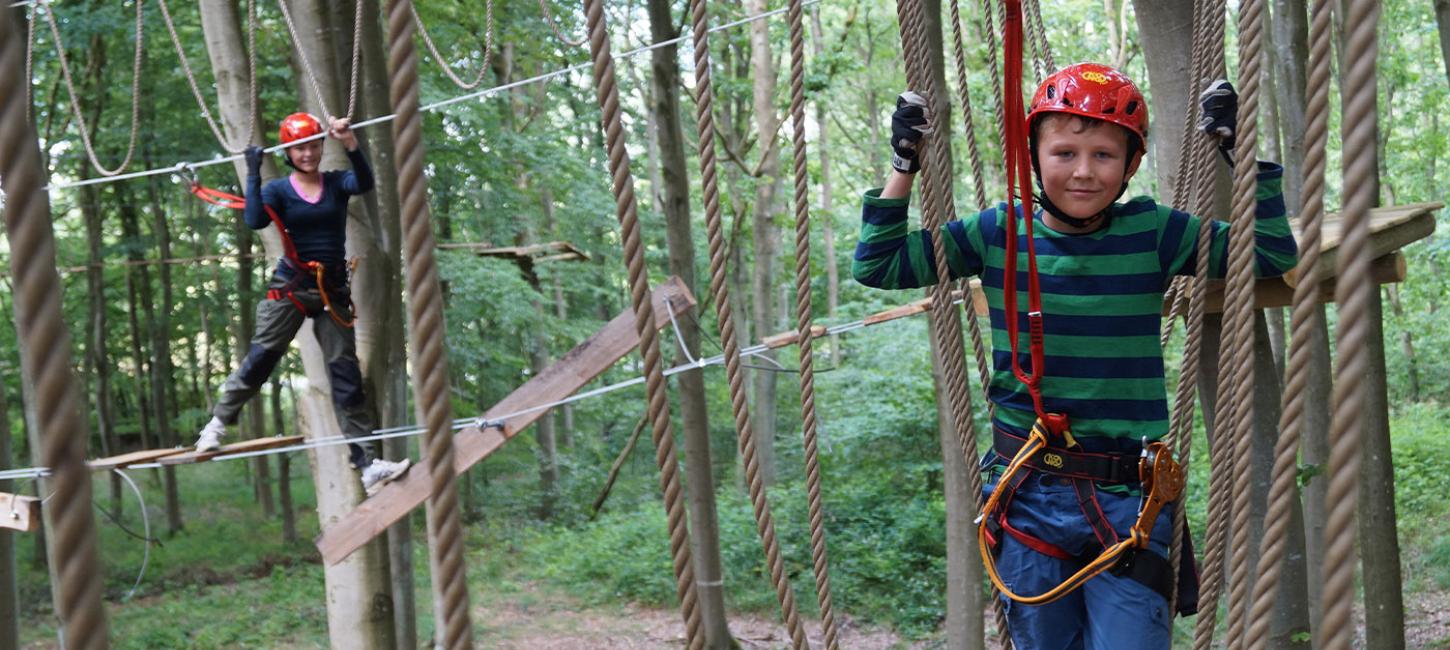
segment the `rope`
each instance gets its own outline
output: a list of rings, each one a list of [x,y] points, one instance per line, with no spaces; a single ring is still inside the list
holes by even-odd
[[[616,200],[616,215],[621,224],[624,258],[628,270],[631,298],[640,343],[639,347],[645,371],[648,406],[660,475],[659,480],[666,507],[676,588],[686,628],[687,644],[692,650],[703,647],[704,637],[698,604],[688,531],[661,361],[647,271],[645,265],[633,184],[619,104],[619,95],[601,0],[586,0],[585,6],[596,95],[601,110],[608,151],[612,190]]]
[[[973,175],[973,186],[978,209],[985,209],[988,205],[985,187],[985,175],[976,133],[971,105],[959,5],[958,0],[951,0],[950,5],[954,61],[956,66],[958,98],[961,104],[966,138]],[[990,398],[990,386],[992,374],[979,321],[972,307],[972,290],[969,280],[960,283],[966,308],[965,318],[976,362],[983,399],[990,420],[995,417],[995,405]],[[992,584],[989,594],[992,603],[999,644],[1005,649],[1010,650],[1013,645],[1008,629],[1005,604]],[[981,490],[973,487],[972,499],[979,511],[982,504]],[[968,470],[979,485],[980,476],[969,463]],[[969,477],[969,486],[974,483]]]
[[[400,198],[409,320],[411,366],[416,369],[414,389],[416,408],[427,429],[423,440],[432,487],[427,504],[427,521],[440,646],[450,649],[472,647],[468,596],[450,420],[451,410],[442,299],[434,251],[435,247],[428,204],[421,119],[419,115],[417,65],[409,0],[388,0],[387,5],[389,86],[391,103],[399,113],[393,129]]]
[[[137,592],[146,572],[149,562],[149,551],[152,543],[156,541],[151,537],[149,522],[149,515],[143,495],[139,488],[129,476],[119,468],[111,470],[123,479],[131,489],[137,498],[141,512],[143,525],[143,559],[132,587],[122,599],[122,602],[129,601]],[[116,525],[120,526],[119,520]]]
[[[486,0],[486,29],[483,59],[477,76],[470,82],[463,81],[454,71],[452,67],[440,53],[430,36],[422,20],[419,16],[415,6],[411,5],[412,15],[427,48],[449,79],[462,89],[470,90],[478,86],[489,69],[494,37],[494,5],[493,0]]]
[[[254,0],[248,0],[247,7],[249,22],[247,39],[250,110],[246,136],[240,139],[236,145],[231,144],[211,112],[207,102],[202,95],[197,81],[188,61],[165,0],[157,0],[171,40],[193,95],[209,127],[219,143],[229,153],[238,154],[251,142],[258,123],[258,99],[255,68],[256,60],[255,35],[258,27],[258,20]]]
[[[51,560],[57,580],[52,586],[65,645],[80,649],[103,648],[107,646],[107,625],[102,602],[102,584],[97,555],[89,473],[84,464],[87,430],[72,384],[71,341],[61,313],[61,288],[55,262],[55,246],[48,195],[41,190],[45,178],[36,134],[26,115],[26,80],[7,73],[0,76],[0,187],[6,200],[4,212],[10,249],[28,252],[23,259],[12,255],[11,266],[15,319],[23,364],[34,378],[33,403],[47,406],[35,410],[35,424],[44,463],[55,470],[52,484],[54,505],[48,509],[52,549],[59,551]],[[0,12],[0,70],[21,69],[25,44],[14,26],[15,11]]]
[[[833,610],[823,516],[818,448],[817,417],[815,403],[811,293],[809,201],[803,81],[804,77],[804,30],[800,0],[789,0],[787,19],[790,34],[791,66],[790,74],[791,114],[794,172],[794,197],[796,224],[796,258],[797,338],[800,373],[800,391],[812,557],[817,597],[820,606],[826,647],[833,650],[839,647],[837,626]]]
[[[26,22],[26,29],[25,76],[26,114],[27,120],[32,119],[33,107],[32,89],[29,80],[33,79],[33,59],[35,39],[35,33],[34,24],[37,17],[38,3],[30,5]],[[19,5],[12,5],[13,8]]]
[[[1301,219],[1300,257],[1291,318],[1291,336],[1280,424],[1280,434],[1275,448],[1264,535],[1259,547],[1258,579],[1255,583],[1247,633],[1249,648],[1261,650],[1267,645],[1271,615],[1282,571],[1290,511],[1297,503],[1296,462],[1304,425],[1312,349],[1310,344],[1314,318],[1320,308],[1317,293],[1322,274],[1319,263],[1322,230],[1329,85],[1330,18],[1327,0],[1316,0],[1311,7],[1306,115],[1303,202]]]
[[[139,126],[139,85],[144,41],[143,18],[143,2],[136,3],[135,33],[136,43],[134,50],[132,96],[131,124],[126,153],[121,163],[112,169],[108,169],[100,162],[91,139],[90,130],[86,122],[73,81],[64,45],[52,7],[48,7],[44,13],[53,38],[71,107],[79,128],[84,148],[91,163],[102,176],[114,176],[120,174],[130,163],[135,153]],[[29,76],[27,75],[25,89],[21,93],[28,108]],[[27,58],[26,70],[30,66]],[[30,112],[27,107],[27,121]]]
[[[1225,292],[1223,337],[1230,343],[1229,353],[1220,363],[1233,363],[1232,375],[1228,382],[1219,382],[1219,435],[1228,434],[1233,442],[1234,485],[1240,488],[1233,490],[1231,562],[1228,626],[1228,639],[1231,649],[1239,648],[1243,634],[1250,590],[1250,511],[1253,490],[1243,488],[1252,483],[1253,395],[1255,384],[1253,360],[1255,339],[1253,298],[1255,257],[1253,224],[1256,206],[1257,136],[1258,95],[1262,62],[1263,0],[1245,0],[1240,4],[1238,19],[1240,101],[1237,140],[1234,155],[1233,218],[1230,224],[1228,252],[1228,273]],[[1231,419],[1222,418],[1227,406]]]
[[[241,155],[236,154],[224,157],[217,157],[203,161],[183,162],[175,165],[126,174],[48,185],[45,190],[61,189],[108,183],[155,175],[189,172],[205,167],[230,163],[241,160]],[[586,69],[590,64],[582,63],[524,79],[420,106],[420,112],[431,112],[454,104],[476,99],[485,99],[512,89],[561,77]],[[786,8],[779,8],[710,28],[710,33],[722,31],[785,13]],[[686,37],[682,36],[676,38],[633,49],[620,54],[618,58],[629,58],[684,41]],[[352,124],[354,130],[394,120],[397,114],[389,114]],[[268,153],[276,153],[288,148],[326,137],[319,135],[264,149]],[[802,4],[806,6],[817,4],[820,0],[805,0]]]
[[[338,116],[328,108],[327,101],[298,33],[288,5],[290,0],[279,0],[278,3],[281,8],[288,31],[294,43],[296,52],[320,106],[329,122]],[[346,112],[341,117],[351,119],[355,112],[357,95],[359,84],[360,54],[360,46],[362,35],[363,11],[363,2],[356,2],[354,29],[352,41],[352,57],[349,95]]]
[[[583,44],[587,39],[587,34],[577,39],[571,39],[565,36],[555,23],[548,5],[548,0],[539,0],[539,4],[544,20],[553,32],[557,39],[571,47],[576,47]]]
[[[1330,474],[1327,501],[1331,506],[1326,527],[1325,572],[1322,599],[1324,606],[1319,646],[1325,650],[1349,649],[1355,632],[1352,620],[1355,528],[1360,445],[1364,435],[1363,412],[1366,400],[1360,384],[1369,372],[1367,332],[1369,304],[1379,290],[1371,282],[1339,282],[1336,287],[1336,301],[1339,306],[1336,336],[1336,365],[1331,432]],[[1371,251],[1368,246],[1368,211],[1374,199],[1375,166],[1376,82],[1378,3],[1358,2],[1349,4],[1342,21],[1344,31],[1342,84],[1343,202],[1341,209],[1342,236],[1338,258],[1338,278],[1368,278]]]
[[[718,184],[715,140],[714,97],[707,27],[708,18],[705,0],[690,0],[696,95],[697,152],[699,156],[710,260],[710,289],[717,318],[735,428],[758,534],[761,538],[772,580],[794,647],[808,646],[781,556],[773,518],[759,472],[759,463],[751,416],[746,398],[740,360],[745,354],[740,351],[727,279],[723,221]]]

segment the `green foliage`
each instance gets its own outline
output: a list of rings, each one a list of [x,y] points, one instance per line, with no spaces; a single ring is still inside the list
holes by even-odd
[[[1447,421],[1450,409],[1438,403],[1419,403],[1396,408],[1391,421],[1392,451],[1395,462],[1395,494],[1404,574],[1414,588],[1433,587],[1442,590],[1450,589],[1450,522],[1450,502],[1445,498],[1450,492],[1450,456],[1444,452],[1444,444],[1450,431]]]

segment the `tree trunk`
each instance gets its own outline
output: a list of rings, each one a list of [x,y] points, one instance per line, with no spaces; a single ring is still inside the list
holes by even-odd
[[[1303,171],[1304,135],[1307,125],[1306,107],[1307,103],[1307,73],[1308,47],[1307,42],[1308,20],[1305,0],[1274,0],[1270,33],[1271,41],[1271,61],[1277,81],[1277,91],[1272,95],[1278,99],[1279,113],[1279,131],[1283,145],[1284,184],[1285,200],[1291,216],[1296,216],[1301,212],[1300,197]]]
[[[138,315],[140,289],[150,283],[144,266],[133,265],[126,268],[127,307],[131,349],[131,359],[134,370],[132,374],[133,390],[137,396],[137,409],[139,413],[141,433],[140,448],[147,449],[157,448],[159,442],[153,438],[151,414],[146,391],[146,379],[150,362],[143,353],[143,336]],[[120,210],[123,241],[126,245],[128,260],[135,261],[142,259],[141,248],[142,242],[134,208],[122,205]]]
[[[1309,379],[1305,397],[1304,440],[1301,449],[1301,462],[1314,473],[1303,484],[1306,555],[1309,566],[1323,567],[1327,519],[1330,505],[1327,501],[1328,478],[1327,473],[1330,445],[1328,438],[1330,427],[1330,402],[1332,395],[1332,367],[1330,357],[1330,340],[1325,309],[1321,306],[1314,311],[1311,322],[1310,345],[1312,353],[1306,373]],[[1311,629],[1321,629],[1323,582],[1321,569],[1308,574]]]
[[[774,333],[780,324],[780,316],[775,304],[775,291],[781,234],[776,222],[781,184],[781,165],[778,148],[780,119],[775,107],[776,63],[770,42],[769,23],[758,20],[750,25],[751,63],[753,74],[753,104],[757,133],[757,147],[762,158],[759,166],[761,174],[757,180],[752,215],[754,256],[751,272],[751,303],[756,337]],[[777,373],[755,369],[752,373],[753,401],[753,427],[756,439],[762,485],[771,486],[776,482],[776,457]],[[747,14],[758,14],[768,10],[766,0],[747,0]],[[763,354],[761,360],[769,363],[777,357],[773,352]]]
[[[1190,78],[1193,66],[1191,48],[1183,45],[1191,38],[1194,0],[1135,0],[1134,7],[1141,43],[1148,72],[1148,85],[1152,95],[1151,115],[1167,117],[1158,120],[1154,128],[1151,157],[1155,159],[1160,196],[1173,196],[1176,190],[1174,178],[1180,157],[1179,147],[1183,125],[1181,119],[1172,117],[1184,115],[1190,108],[1189,97],[1197,97],[1197,83]]]
[[[379,539],[348,561],[325,569],[330,638],[334,647],[365,648],[395,648],[392,589],[387,579],[386,542]],[[227,0],[202,0],[203,27],[220,97],[223,121],[228,137],[236,141],[245,132],[251,105],[242,30],[234,3]],[[322,527],[326,526],[360,502],[362,494],[356,473],[349,468],[344,446],[320,448],[310,453]],[[334,85],[336,65],[332,32],[324,27],[328,22],[326,8],[317,2],[300,0],[289,3],[309,62],[317,73],[331,109],[346,110]],[[299,408],[304,429],[313,436],[333,435],[340,429],[329,403],[330,380],[313,328],[304,326],[297,337],[310,390],[303,400],[310,408]],[[305,89],[303,107],[316,114],[323,113],[300,65],[293,73]],[[344,169],[348,164],[336,144],[326,144],[322,169]],[[269,260],[281,255],[280,241],[273,227],[261,232]],[[375,314],[357,309],[359,351],[363,349],[364,334]],[[277,175],[269,160],[263,168],[264,179]],[[237,162],[238,178],[245,180],[245,167]],[[364,300],[362,291],[353,291],[355,302]],[[353,201],[353,217],[363,201]],[[349,236],[349,248],[360,241]],[[260,133],[254,133],[253,141],[260,144]]]
[[[1435,11],[1443,62],[1448,82],[1450,82],[1450,0],[1434,0]]]
[[[1420,385],[1417,361],[1415,355],[1411,331],[1407,328],[1401,332],[1400,341],[1402,353],[1406,359],[1408,386],[1409,393],[1408,402],[1418,402],[1420,398]],[[1404,311],[1399,296],[1397,285],[1389,285],[1384,288],[1384,294],[1388,297],[1392,312],[1396,317],[1397,321],[1403,319]]]
[[[707,648],[724,650],[733,645],[725,613],[722,566],[707,404],[703,371],[695,370],[677,375],[685,461],[685,476],[698,595]],[[677,48],[672,45],[654,50],[651,55],[652,120],[657,129],[659,164],[663,179],[658,194],[664,216],[671,274],[679,277],[690,291],[698,296],[695,272],[695,241],[691,232],[690,187],[679,101],[680,77]],[[679,36],[669,0],[648,0],[652,40],[657,43]],[[677,356],[682,358],[688,350],[701,355],[700,327],[681,327]],[[695,318],[693,306],[683,306],[676,315],[686,323]]]
[[[374,314],[358,333],[360,363],[369,396],[377,406],[379,427],[403,426],[414,420],[408,405],[410,383],[407,376],[406,317],[401,300],[401,228],[395,152],[391,129],[380,128],[363,131],[378,182],[375,191],[363,197],[368,204],[376,200],[376,229],[370,232],[349,231],[349,243],[373,241],[366,268],[354,275],[354,298],[362,309]],[[417,644],[412,531],[407,517],[389,528],[387,545],[394,606],[395,636],[399,650],[412,650]],[[376,0],[364,0],[363,48],[362,93],[363,107],[369,115],[391,114],[383,31],[376,17],[383,15]],[[395,437],[382,445],[388,458],[402,458],[408,454],[408,439]]]
[[[838,262],[833,229],[834,220],[828,123],[825,102],[818,100],[815,104],[818,133],[815,148],[819,155],[820,175],[819,187],[821,198],[820,212],[817,220],[820,225],[824,248],[823,255],[827,281],[827,316],[834,325],[839,305],[839,281]],[[818,5],[811,13],[813,42],[813,50],[818,61],[824,57],[824,35],[820,18],[820,9]],[[829,343],[829,353],[834,367],[840,360],[840,337],[832,334]]]
[[[1368,370],[1365,376],[1365,424],[1359,494],[1358,522],[1365,610],[1365,647],[1388,650],[1403,650],[1406,646],[1404,622],[1403,588],[1397,528],[1393,463],[1391,449],[1383,328],[1383,307],[1379,291],[1374,291],[1367,314]]]
[[[290,488],[290,454],[278,454],[278,493],[284,542],[291,544],[298,541],[294,505]],[[289,435],[284,416],[281,397],[283,390],[281,377],[275,377],[272,383],[273,389],[270,396],[274,435],[279,436]]]
[[[113,405],[111,396],[110,363],[106,344],[107,336],[106,299],[102,263],[103,234],[101,209],[93,185],[82,188],[80,206],[84,217],[88,248],[87,284],[89,301],[86,344],[86,357],[93,379],[91,398],[95,409],[97,431],[101,444],[102,454],[108,456],[119,452],[114,425]],[[120,476],[114,473],[108,473],[112,516],[119,518],[122,513],[122,498]]]
[[[985,647],[984,609],[993,607],[979,586],[984,583],[983,567],[975,537],[975,519],[979,496],[969,491],[970,472],[976,470],[962,456],[962,448],[957,436],[957,425],[941,382],[945,377],[945,362],[934,335],[929,335],[932,351],[933,377],[937,384],[937,419],[943,426],[939,433],[943,457],[943,487],[946,491],[947,517],[946,528],[948,583],[961,583],[961,588],[948,587],[948,647],[978,649]],[[950,87],[946,78],[940,0],[925,0],[922,7],[930,74],[936,87],[943,92]],[[960,314],[954,307],[948,314],[948,328],[961,332]],[[940,125],[944,133],[950,133],[953,110],[943,110]],[[950,139],[948,140],[948,168],[940,172],[952,179]],[[940,100],[939,105],[945,107],[949,102]],[[935,316],[928,312],[929,320]],[[932,323],[931,330],[939,325]]]

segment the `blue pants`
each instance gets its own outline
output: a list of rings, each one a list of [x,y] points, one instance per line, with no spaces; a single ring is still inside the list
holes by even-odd
[[[1096,576],[1056,602],[1031,607],[1005,599],[1010,634],[1018,650],[1164,650],[1170,647],[1172,617],[1166,599],[1144,584],[1108,571]],[[1022,483],[1008,506],[1008,523],[1014,528],[1076,556],[1095,557],[1103,548],[1081,511],[1071,482],[1058,477],[1035,473]],[[1000,536],[996,566],[1005,585],[1020,596],[1036,596],[1052,588],[1074,573],[1080,565],[1038,552],[1005,532]],[[1137,517],[1140,498],[1097,490],[1097,499],[1110,524],[1124,539]],[[1172,508],[1164,508],[1154,525],[1148,550],[1166,558],[1172,535]]]

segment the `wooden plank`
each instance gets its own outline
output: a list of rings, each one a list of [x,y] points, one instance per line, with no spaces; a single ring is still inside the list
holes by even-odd
[[[1254,308],[1259,309],[1288,306],[1292,304],[1295,289],[1280,278],[1267,278],[1255,280]],[[1396,251],[1372,261],[1370,277],[1378,285],[1401,282],[1407,275],[1406,261],[1402,253]],[[1224,298],[1222,281],[1210,285],[1209,290],[1205,298],[1205,309],[1210,313],[1218,313],[1222,311]],[[1337,278],[1331,277],[1320,282],[1318,300],[1322,303],[1333,303]]]
[[[88,467],[93,471],[103,471],[115,468],[123,468],[135,464],[150,462],[165,457],[189,452],[189,448],[173,448],[169,449],[160,449],[142,450],[88,461]]]
[[[639,346],[634,314],[632,308],[617,316],[596,333],[490,408],[481,419],[492,421],[534,406],[550,403],[570,396]],[[431,480],[426,463],[418,462],[403,477],[390,483],[323,532],[315,541],[325,563],[336,564],[422,504],[429,496]],[[543,409],[505,419],[502,426],[482,430],[470,425],[454,434],[455,471],[462,473],[486,457],[547,412]],[[656,329],[668,325],[670,320],[663,301],[670,300],[678,312],[683,306],[695,304],[695,299],[678,278],[672,278],[654,288],[653,297]]]
[[[201,462],[222,456],[287,446],[298,443],[304,440],[303,436],[278,437],[258,438],[225,445],[216,450],[205,452],[188,451],[180,454],[164,456],[156,460],[163,465],[177,465]]]
[[[1435,212],[1444,207],[1443,203],[1434,202],[1371,209],[1370,214],[1370,239],[1369,244],[1371,260],[1379,258],[1429,236],[1435,229]],[[1339,244],[1342,236],[1341,220],[1337,213],[1326,215],[1322,228],[1320,268],[1326,270],[1325,276],[1335,274]],[[1295,223],[1296,239],[1300,233]]]
[[[38,497],[0,493],[0,528],[4,528],[24,532],[35,532],[41,528],[41,501]]]

